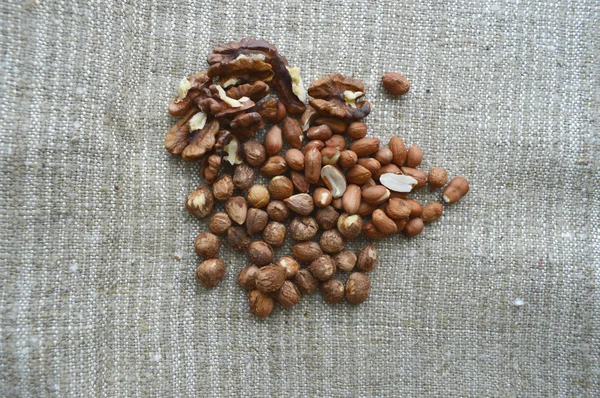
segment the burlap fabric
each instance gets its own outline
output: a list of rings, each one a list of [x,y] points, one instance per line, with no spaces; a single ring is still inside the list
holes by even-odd
[[[1,251],[0,396],[24,396],[368,397],[381,396],[599,396],[600,221],[598,38],[600,5],[597,1],[541,1],[333,2],[301,1],[77,2],[1,1],[0,44],[1,191],[0,208]],[[361,306],[326,305],[317,293],[290,310],[279,310],[262,322],[249,313],[246,295],[234,282],[246,258],[225,249],[221,254],[229,266],[227,276],[215,290],[199,287],[193,278],[197,259],[192,250],[193,237],[208,226],[185,213],[183,200],[200,182],[198,166],[170,156],[163,148],[164,135],[173,122],[165,110],[181,77],[205,68],[205,56],[215,43],[246,36],[270,39],[309,82],[322,75],[338,71],[365,80],[374,112],[367,118],[371,133],[386,142],[394,133],[424,149],[426,170],[437,164],[469,179],[473,191],[416,239],[393,237],[377,242],[381,263],[371,274],[373,287],[369,300]],[[391,69],[406,74],[413,86],[404,99],[390,98],[380,87],[380,76]],[[439,198],[439,192],[422,191],[417,197],[426,202]]]

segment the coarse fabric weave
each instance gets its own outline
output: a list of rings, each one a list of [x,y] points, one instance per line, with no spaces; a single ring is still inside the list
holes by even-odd
[[[165,397],[388,397],[407,396],[600,397],[600,207],[599,60],[600,2],[593,0],[461,1],[186,1],[4,1],[0,2],[0,213],[1,249],[0,396]],[[206,68],[205,57],[216,43],[250,36],[271,40],[293,65],[300,66],[306,84],[327,73],[340,72],[364,80],[373,111],[366,120],[371,134],[386,143],[395,134],[424,149],[424,170],[439,165],[470,180],[471,192],[416,238],[391,237],[375,243],[381,259],[371,275],[373,292],[362,306],[325,304],[318,292],[287,311],[278,307],[266,321],[249,314],[247,295],[236,284],[237,271],[247,263],[245,257],[224,247],[220,253],[229,267],[225,279],[213,290],[198,285],[193,275],[198,260],[192,249],[195,235],[207,229],[207,220],[194,219],[183,209],[186,196],[201,183],[198,164],[188,164],[164,151],[164,136],[174,122],[166,110],[182,77]],[[386,71],[399,71],[412,82],[411,92],[401,99],[385,94],[379,80]],[[415,196],[423,202],[439,200],[441,193],[425,188]],[[349,243],[356,250],[367,241]]]

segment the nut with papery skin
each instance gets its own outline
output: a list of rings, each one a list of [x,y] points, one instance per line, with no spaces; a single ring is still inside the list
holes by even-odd
[[[313,200],[316,207],[321,208],[328,207],[326,206],[330,205],[333,199],[331,192],[329,189],[322,187],[317,187],[313,193]]]
[[[349,168],[353,167],[356,163],[358,159],[358,156],[353,151],[347,150],[345,150],[340,153],[338,160],[339,167],[340,166],[344,168]],[[348,180],[348,177],[346,173],[346,177]]]
[[[423,219],[419,218],[413,218],[408,221],[403,231],[404,235],[408,237],[413,237],[419,234],[423,231],[424,227]]]
[[[411,211],[411,206],[406,202],[402,199],[396,198],[390,198],[386,204],[385,208],[385,212],[390,218],[395,219],[406,219],[410,217]]]
[[[356,153],[359,158],[372,154],[376,153],[379,148],[380,140],[376,138],[363,138],[355,141],[351,144],[349,149]]]
[[[322,157],[320,152],[315,148],[311,148],[305,155],[305,177],[306,181],[310,184],[315,184],[319,181],[320,177],[322,161]]]
[[[265,318],[269,316],[272,312],[274,308],[274,301],[269,294],[264,293],[257,289],[255,289],[250,291],[249,296],[249,300],[250,310],[252,314],[260,318]]]
[[[283,269],[286,279],[290,279],[294,278],[301,267],[299,263],[291,256],[285,256],[278,259],[275,264]]]
[[[319,140],[324,141],[328,139],[333,135],[332,131],[330,127],[326,125],[321,125],[319,126],[314,126],[309,128],[306,132],[306,137],[310,140]]]
[[[354,239],[360,235],[363,225],[362,219],[359,215],[355,214],[350,215],[344,212],[337,220],[337,229],[342,236],[347,239],[350,240]]]
[[[438,202],[432,202],[423,207],[422,216],[421,216],[424,222],[432,222],[438,219],[442,214],[443,210],[442,205]]]
[[[341,134],[347,130],[347,123],[340,119],[332,117],[317,116],[314,120],[314,124],[319,125],[325,124],[329,126],[333,133],[337,134]]]
[[[253,185],[248,191],[246,196],[247,204],[252,207],[258,208],[262,208],[267,206],[270,200],[270,197],[268,189],[262,185]]]
[[[373,244],[366,246],[359,251],[357,255],[357,268],[364,272],[368,272],[372,270],[376,265],[378,256],[375,248]]]
[[[328,230],[335,227],[339,217],[339,213],[331,206],[326,206],[328,207],[322,208],[317,210],[315,216],[317,222],[320,228],[324,230]]]
[[[298,289],[294,283],[288,280],[286,280],[282,286],[278,291],[274,293],[274,297],[279,303],[282,307],[287,308],[297,305],[300,301],[300,293]]]
[[[263,230],[263,240],[267,243],[273,247],[279,247],[283,245],[285,238],[287,234],[287,230],[284,224],[276,221],[272,221],[267,224]]]
[[[266,151],[269,156],[274,156],[278,154],[282,150],[283,144],[282,131],[277,125],[273,125],[268,131],[265,136],[264,143]]]
[[[263,241],[256,241],[251,243],[248,247],[248,254],[247,252],[249,262],[256,265],[261,266],[267,265],[273,261],[274,255],[273,250],[270,245]]]
[[[302,115],[300,120],[300,124],[303,132],[306,132],[310,127],[315,118],[319,115],[317,113],[313,108],[309,106],[306,109]]]
[[[346,190],[346,179],[341,171],[335,167],[330,165],[327,165],[322,167],[320,175],[323,182],[331,192],[332,198],[339,198],[343,195]]]
[[[330,147],[338,149],[341,151],[345,149],[346,147],[346,142],[345,137],[339,134],[335,134],[330,138],[324,142],[324,143],[326,147]]]
[[[377,172],[381,167],[381,164],[376,159],[368,157],[364,158],[360,158],[357,160],[357,164],[362,166],[368,170],[373,174]]]
[[[250,165],[246,164],[241,164],[236,166],[233,177],[233,182],[236,187],[241,190],[246,190],[250,188],[254,184],[255,176],[255,171]]]
[[[405,95],[410,89],[410,84],[408,80],[403,76],[395,72],[387,72],[382,78],[382,82],[384,87],[390,94],[395,95]]]
[[[194,248],[198,256],[202,257],[206,259],[216,257],[220,249],[221,243],[221,239],[217,236],[209,232],[202,232],[196,237],[194,244]]]
[[[285,204],[283,201],[276,200],[269,203],[267,207],[267,213],[270,219],[279,222],[285,222],[289,218],[290,212],[289,208]]]
[[[321,153],[322,165],[336,165],[341,154],[340,150],[338,148],[326,147],[321,150]]]
[[[229,228],[232,224],[231,220],[228,215],[224,212],[216,212],[211,218],[209,224],[209,228],[212,233],[219,235],[224,234]]]
[[[323,283],[320,288],[322,296],[323,296],[324,300],[330,303],[338,303],[342,301],[344,297],[345,289],[344,284],[340,280],[336,279],[332,279]]]
[[[335,273],[336,268],[334,263],[332,259],[329,255],[321,255],[310,263],[308,269],[314,277],[320,281],[325,281],[331,279]]]
[[[232,226],[227,231],[227,239],[228,243],[234,250],[239,251],[245,251],[249,245],[251,241],[250,237],[248,236],[246,232],[242,227],[238,227]]]
[[[217,286],[225,274],[226,270],[226,267],[223,261],[217,258],[211,258],[200,263],[197,268],[196,272],[196,276],[199,282],[204,285],[208,287],[213,287]]]
[[[238,223],[236,224],[241,225],[245,222],[247,215],[247,205],[246,201],[243,197],[237,196],[231,198],[227,200],[224,207],[226,212],[233,222]]]
[[[234,186],[232,177],[228,174],[223,174],[217,178],[214,182],[212,188],[214,197],[218,200],[226,200],[230,198],[233,194],[234,190]]]
[[[357,256],[352,251],[348,250],[344,250],[339,253],[333,256],[334,263],[339,271],[344,272],[351,272],[354,268],[356,264],[357,260]]]
[[[272,198],[281,200],[290,197],[293,193],[294,187],[292,181],[288,177],[284,176],[274,176],[269,183],[268,189],[269,193]]]
[[[290,169],[297,171],[303,171],[305,166],[305,158],[303,153],[299,149],[293,148],[289,148],[291,149],[287,150],[284,157]]]
[[[343,207],[342,198],[336,198],[332,200],[332,204],[331,204],[336,210],[341,211],[343,210]]]
[[[362,192],[359,186],[355,184],[349,184],[346,189],[342,198],[342,206],[345,212],[351,214],[356,214],[361,204],[362,199],[361,198]]]
[[[375,154],[373,155],[375,159],[379,161],[382,166],[385,165],[389,164],[392,160],[393,156],[391,150],[388,148],[379,148]]]
[[[352,304],[359,304],[365,301],[368,297],[370,292],[371,286],[370,281],[367,275],[359,272],[356,272],[351,274],[346,282],[345,291],[346,300]]]
[[[214,204],[214,197],[209,187],[205,186],[201,186],[189,195],[186,201],[186,209],[193,215],[198,218],[202,218],[207,216],[212,213],[213,208]]]
[[[325,143],[319,140],[312,140],[314,141],[309,141],[304,147],[302,150],[303,155],[306,157],[307,154],[311,149],[316,148],[319,152],[323,149],[325,148]]]
[[[294,187],[298,192],[303,193],[308,193],[310,188],[310,184],[306,181],[304,173],[296,171],[291,171],[290,173],[290,177],[294,186]]]
[[[387,216],[385,212],[380,209],[376,209],[372,214],[372,221],[376,228],[383,233],[387,235],[393,234],[398,232],[397,227],[393,219]]]
[[[271,156],[261,168],[260,170],[262,174],[272,177],[284,174],[287,169],[287,164],[285,160],[282,156]]]
[[[318,225],[316,220],[312,217],[304,216],[306,217],[295,217],[290,224],[289,227],[290,236],[295,240],[299,241],[303,241],[308,240],[315,236],[319,229]]]
[[[388,199],[390,195],[390,191],[385,187],[381,185],[375,185],[377,186],[370,187],[365,189],[361,191],[362,200],[372,205],[378,205],[384,202]]]
[[[430,170],[428,177],[428,181],[431,188],[439,188],[443,187],[446,183],[448,179],[448,174],[443,168],[435,167]]]
[[[320,245],[323,251],[327,253],[332,254],[337,253],[343,250],[345,246],[345,241],[343,237],[338,230],[332,229],[323,232],[320,239]]]
[[[298,149],[301,148],[304,140],[304,137],[301,126],[297,120],[288,116],[284,119],[283,124],[282,131],[283,129],[283,135],[291,147]]]
[[[371,178],[372,174],[368,169],[361,165],[357,164],[349,169],[346,173],[346,178],[348,182],[359,185],[363,184]]]
[[[285,199],[284,202],[291,210],[300,215],[308,215],[312,212],[314,208],[314,204],[313,199],[310,195],[302,193],[290,196],[290,197]]]
[[[259,269],[257,266],[252,264],[247,266],[242,269],[238,275],[238,283],[242,289],[249,290],[256,289],[255,278],[257,273]]]
[[[377,229],[372,221],[371,221],[364,223],[362,231],[365,236],[370,239],[374,240],[381,239],[387,236],[387,235]]]
[[[357,214],[363,217],[366,216],[371,215],[372,213],[377,207],[373,205],[369,204],[365,202],[361,202],[361,203],[356,213]]]
[[[312,275],[308,269],[300,269],[297,273],[295,279],[296,284],[298,288],[302,294],[310,295],[317,289],[318,285],[318,280]]]
[[[455,203],[469,192],[469,185],[467,180],[463,177],[454,177],[450,182],[443,192],[443,200],[447,203]]]
[[[406,161],[407,156],[407,152],[406,147],[402,139],[397,136],[393,136],[390,140],[389,144],[389,148],[392,153],[392,161],[395,165],[399,167],[403,166]]]
[[[247,231],[249,235],[253,235],[263,231],[263,230],[267,224],[268,220],[268,216],[266,212],[260,209],[254,208],[249,208],[247,214],[246,221],[246,225]]]
[[[406,205],[407,204],[411,209],[410,216],[408,217],[413,218],[421,216],[423,209],[420,203],[414,199],[410,199],[406,198],[407,199],[402,199]]]
[[[294,256],[299,262],[306,263],[310,263],[316,259],[323,254],[322,250],[318,243],[310,241],[303,241],[292,246],[291,250]]]
[[[415,168],[407,167],[401,167],[401,170],[404,175],[407,175],[417,180],[417,185],[412,189],[418,189],[424,186],[427,182],[427,174],[423,171]]]
[[[415,145],[411,145],[407,152],[407,156],[406,165],[409,167],[416,167],[421,164],[421,163],[423,159],[423,152],[419,147]]]
[[[399,167],[392,163],[391,163],[384,165],[372,176],[374,180],[379,180],[382,175],[391,173],[396,174],[402,174],[401,171],[400,167]]]
[[[272,264],[267,266],[260,268],[256,275],[255,282],[257,289],[265,293],[275,292],[282,286],[285,280],[285,276],[283,270],[278,266]]]
[[[244,143],[243,147],[246,161],[250,166],[254,167],[258,167],[264,163],[266,159],[267,153],[265,147],[260,143],[256,141],[251,140]]]
[[[347,131],[346,129],[346,134],[348,134],[351,138],[356,139],[360,139],[365,137],[367,133],[367,126],[365,123],[361,122],[352,122],[348,127]]]

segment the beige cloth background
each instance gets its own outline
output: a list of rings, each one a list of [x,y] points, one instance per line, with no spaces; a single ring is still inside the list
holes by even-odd
[[[345,1],[157,1],[8,1],[0,3],[0,120],[0,209],[1,251],[0,396],[198,396],[309,396],[320,397],[429,396],[600,396],[600,276],[599,67],[598,52],[600,3],[596,1]],[[273,41],[292,63],[300,65],[306,82],[336,70],[365,80],[374,111],[368,118],[371,134],[386,140],[395,133],[425,150],[425,170],[437,164],[471,180],[472,192],[417,238],[391,237],[376,244],[382,259],[372,275],[373,292],[364,306],[326,305],[317,293],[290,310],[277,309],[266,322],[249,315],[246,296],[234,282],[246,259],[234,252],[222,252],[230,268],[220,287],[209,291],[194,282],[193,238],[208,225],[189,216],[182,208],[185,196],[200,183],[197,166],[171,157],[163,148],[163,136],[173,122],[165,110],[181,78],[205,67],[205,56],[216,42],[252,35]],[[398,100],[383,93],[379,77],[388,70],[399,70],[413,82],[408,97]],[[418,199],[432,201],[440,194],[423,191]]]

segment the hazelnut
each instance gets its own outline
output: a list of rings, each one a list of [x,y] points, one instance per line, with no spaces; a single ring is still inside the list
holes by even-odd
[[[306,180],[304,174],[300,172],[296,171],[292,171],[291,173],[290,171],[290,177],[296,190],[300,192],[301,193],[308,193],[310,188],[310,186]]]
[[[340,280],[336,279],[331,279],[321,284],[320,289],[322,295],[325,301],[331,303],[338,303],[342,301],[344,297],[345,290],[344,285]]]
[[[308,215],[313,211],[314,207],[314,203],[312,197],[308,194],[303,193],[290,196],[284,200],[285,203],[291,210],[300,215]]]
[[[270,219],[279,222],[285,222],[289,217],[290,212],[288,208],[283,201],[273,201],[268,204],[267,209],[267,213]]]
[[[346,134],[348,134],[351,138],[356,139],[354,140],[360,139],[365,137],[367,133],[367,126],[365,123],[361,122],[352,122],[348,127]]]
[[[264,140],[266,151],[269,156],[274,156],[278,154],[281,150],[283,146],[283,142],[282,133],[281,129],[277,125],[273,125],[268,131],[265,136]]]
[[[284,174],[287,169],[287,164],[284,158],[280,156],[271,156],[266,162],[260,169],[261,173],[267,176],[271,177]]]
[[[353,272],[348,278],[346,282],[345,292],[346,300],[352,304],[359,304],[363,302],[368,298],[370,291],[371,286],[370,281],[367,275],[363,273],[357,272]]]
[[[447,203],[455,203],[469,192],[469,185],[467,180],[463,177],[454,177],[450,182],[443,192],[443,200]]]
[[[389,72],[382,76],[382,82],[384,87],[388,93],[399,96],[404,95],[408,92],[410,88],[410,84],[408,80],[403,76],[395,72]]]
[[[249,244],[247,253],[248,259],[250,263],[255,264],[259,266],[263,266],[272,263],[274,255],[273,250],[270,245],[269,245],[263,241],[256,241]]]
[[[329,189],[322,187],[317,187],[313,193],[313,200],[316,207],[322,208],[330,205],[333,199],[331,191]]]
[[[273,221],[267,224],[263,231],[263,240],[267,243],[273,247],[279,247],[283,245],[287,232],[285,225],[279,222]]]
[[[272,264],[267,266],[266,266],[259,269],[256,274],[255,281],[256,286],[261,292],[268,293],[276,291],[281,288],[285,280],[285,276],[283,271],[281,267]]]
[[[439,188],[443,187],[446,183],[448,179],[448,174],[443,168],[435,167],[430,170],[428,177],[428,181],[431,188]]]
[[[419,218],[411,218],[407,223],[404,228],[403,232],[405,236],[410,237],[408,238],[413,237],[419,234],[423,231],[424,227],[423,219]]]
[[[406,164],[407,166],[412,168],[416,167],[421,164],[421,163],[423,159],[423,152],[419,147],[415,145],[411,145],[407,152],[407,157]]]
[[[368,272],[372,270],[375,266],[377,261],[377,253],[374,245],[370,244],[371,245],[366,246],[359,251],[357,255],[357,268],[364,272]]]
[[[256,289],[255,278],[256,278],[256,274],[259,269],[256,265],[251,264],[243,268],[238,275],[238,282],[241,288],[247,290]]]
[[[294,278],[301,267],[299,263],[291,256],[285,256],[278,259],[275,264],[279,266],[283,269],[286,279],[290,279]]]
[[[225,264],[221,259],[217,258],[211,258],[200,263],[197,268],[196,273],[197,278],[199,282],[208,287],[213,287],[217,286],[225,274],[226,268]]]
[[[345,245],[345,241],[339,231],[335,229],[331,229],[323,232],[320,239],[320,245],[323,251],[330,254],[339,252],[343,250]]]
[[[350,215],[344,212],[337,220],[337,229],[342,236],[347,239],[350,240],[354,239],[360,235],[363,226],[363,222],[361,216],[354,214]]]
[[[310,241],[304,241],[294,245],[291,249],[293,254],[299,262],[306,263],[310,263],[323,254],[322,250],[318,243]]]
[[[220,249],[221,243],[220,238],[212,233],[208,232],[202,232],[196,237],[194,244],[194,248],[198,256],[202,257],[206,259],[216,257]]]
[[[289,226],[290,236],[295,240],[302,241],[309,240],[317,234],[319,228],[317,222],[313,217],[306,216],[304,217],[295,217],[292,221]]]
[[[270,180],[268,188],[268,192],[272,198],[282,200],[292,196],[294,187],[292,181],[288,177],[284,176],[275,176]]]
[[[328,207],[322,208],[317,210],[315,216],[317,222],[320,228],[324,230],[328,230],[334,228],[336,224],[339,217],[339,213],[331,206],[326,206]]]
[[[299,171],[303,171],[305,166],[305,161],[304,154],[300,150],[295,148],[290,148],[292,149],[287,150],[284,157],[289,167],[293,170]]]
[[[201,186],[189,195],[186,201],[186,209],[194,216],[198,218],[202,218],[208,216],[212,212],[214,204],[214,197],[209,187],[205,186]]]
[[[269,295],[262,292],[257,289],[250,291],[249,296],[249,300],[250,310],[252,314],[260,318],[265,318],[269,316],[272,312],[274,308],[274,301]]]
[[[229,198],[224,206],[226,212],[233,222],[241,225],[245,222],[247,215],[247,206],[246,202],[244,198],[239,196]]]
[[[329,255],[322,255],[317,258],[311,262],[307,269],[308,269],[315,278],[321,281],[325,281],[331,279],[335,273],[336,269],[335,265],[332,259]]]
[[[342,272],[351,272],[355,266],[357,261],[357,257],[355,253],[349,250],[345,250],[333,256],[334,263],[336,266],[336,268]]]
[[[267,206],[270,200],[270,197],[268,189],[262,185],[254,185],[248,190],[247,194],[246,199],[249,206],[257,208],[262,208]]]
[[[353,167],[356,163],[358,159],[358,156],[353,151],[347,150],[345,150],[340,153],[338,160],[339,167],[340,166],[344,168],[349,168]],[[347,174],[346,177],[348,179]]]
[[[214,182],[212,186],[213,193],[214,197],[218,200],[225,200],[229,198],[233,195],[234,190],[234,186],[232,177],[228,174],[223,174],[217,178]]]
[[[278,301],[281,306],[285,308],[291,307],[297,305],[300,301],[300,293],[297,287],[292,281],[286,280],[283,284],[281,288],[274,294],[274,298]]]
[[[253,235],[263,231],[263,230],[267,224],[268,220],[268,216],[266,212],[260,209],[250,208],[247,213],[246,221],[246,225],[247,231],[249,235]]]
[[[379,148],[377,152],[374,154],[374,158],[379,161],[381,165],[385,165],[389,164],[392,160],[393,156],[391,150],[388,148]]]
[[[228,243],[234,250],[239,251],[245,251],[249,245],[251,241],[245,230],[241,227],[230,227],[227,231],[227,239]]]
[[[250,166],[254,167],[258,167],[264,163],[266,159],[267,153],[265,147],[260,143],[256,141],[251,140],[244,143],[243,147],[246,161]]]
[[[296,284],[301,293],[309,295],[313,293],[318,287],[318,282],[310,272],[308,269],[300,269],[297,273],[295,279]]]
[[[432,202],[423,207],[422,218],[423,222],[431,222],[437,220],[442,214],[443,210],[442,205],[438,202]]]
[[[232,224],[231,220],[228,215],[224,212],[216,212],[212,217],[209,223],[209,227],[212,233],[219,235],[224,234]]]
[[[241,190],[246,190],[250,188],[253,184],[255,179],[255,171],[250,165],[243,163],[244,164],[237,165],[234,172],[233,178],[233,182],[236,187]]]

